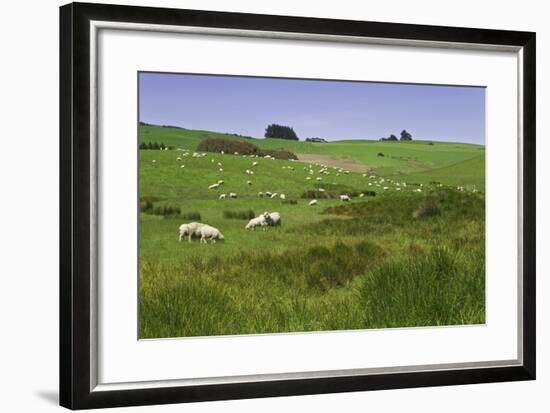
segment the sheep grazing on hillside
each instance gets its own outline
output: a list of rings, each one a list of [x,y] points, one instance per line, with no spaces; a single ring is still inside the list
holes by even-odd
[[[271,197],[272,195],[272,193],[268,191],[266,192],[265,193],[266,198],[267,197]]]
[[[341,201],[345,201],[349,202],[351,199],[348,195],[344,194],[342,195],[340,195],[340,199]]]
[[[217,163],[218,167],[222,167],[223,166],[221,162],[219,162]]]
[[[308,205],[311,206],[317,205],[317,200],[315,199],[313,200],[311,200]]]
[[[206,225],[200,223],[192,222],[192,223],[180,225],[179,230],[179,241],[181,241],[184,236],[188,236],[188,242],[192,242],[191,241],[192,236],[197,235],[197,231],[201,226]]]
[[[273,199],[277,197],[278,195],[278,193],[274,193],[272,194],[271,194],[270,198]]]
[[[280,213],[276,212],[272,212],[270,213],[266,211],[262,215],[269,226],[277,226],[281,225],[281,218]]]
[[[360,193],[359,196],[359,198],[363,198],[364,197],[364,193]]]
[[[286,199],[286,195],[285,194],[281,194],[280,193],[279,198],[285,200]]]
[[[180,167],[181,168],[185,168],[185,165],[182,164]]]
[[[176,159],[177,161],[181,161],[182,159],[182,158],[178,156]]]
[[[309,177],[306,177],[306,180],[310,180],[313,178]]]
[[[321,181],[322,179],[322,177],[316,177],[317,182],[318,181]]]
[[[209,186],[208,185],[208,189],[215,189],[219,188],[220,184],[216,183],[214,184],[213,184]]]
[[[196,229],[195,234],[200,236],[200,243],[205,243],[206,245],[208,238],[213,244],[217,241],[224,241],[224,236],[217,228],[204,224]]]
[[[247,185],[252,185],[252,181],[248,180],[247,183]]]
[[[229,194],[229,198],[237,198],[237,194],[233,192],[230,192]]]
[[[264,193],[262,192],[258,192],[258,196],[261,198],[265,197],[264,196]]]
[[[223,185],[224,183],[224,181],[222,180],[218,180],[217,184],[219,185]]]
[[[156,163],[156,160],[152,160],[152,163]]]
[[[252,163],[253,168],[254,167],[258,165],[258,162],[256,161]]]
[[[221,168],[219,168],[219,172],[223,172],[223,169]]]
[[[226,195],[227,194],[224,193],[220,194],[219,198],[220,200],[225,199],[226,199]]]
[[[265,228],[268,224],[264,215],[260,215],[259,217],[254,217],[256,218],[251,219],[245,227],[246,230],[255,230],[256,227],[263,227],[264,231],[266,229]]]

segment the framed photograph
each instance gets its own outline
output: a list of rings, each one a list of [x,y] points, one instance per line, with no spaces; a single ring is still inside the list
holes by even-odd
[[[76,409],[526,380],[535,379],[535,34],[526,32],[75,3],[60,8],[60,405]]]

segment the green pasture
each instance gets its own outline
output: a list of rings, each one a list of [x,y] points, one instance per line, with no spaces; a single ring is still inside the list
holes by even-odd
[[[284,148],[295,152],[349,158],[370,168],[377,175],[373,179],[356,172],[343,173],[329,166],[327,175],[319,173],[320,166],[309,162],[275,160],[228,154],[209,153],[201,157],[192,157],[200,140],[208,136],[222,136],[233,139],[243,138],[210,132],[148,126],[140,126],[140,139],[175,146],[174,151],[140,150],[140,199],[150,201],[155,207],[170,206],[179,208],[180,215],[156,215],[150,211],[140,212],[140,336],[144,338],[246,334],[483,323],[485,319],[484,284],[484,150],[483,146],[451,143],[352,141],[313,143],[255,139],[253,143],[263,148]],[[200,221],[218,228],[225,237],[225,242],[202,244],[195,240],[178,242],[178,228],[189,214],[200,214]],[[225,219],[224,211],[246,212],[251,209],[256,216],[265,211],[279,211],[283,225],[265,230],[246,231],[247,219]],[[307,190],[321,190],[343,193],[375,192],[376,196],[354,197],[348,204],[336,199],[317,198],[317,206],[307,206],[311,199],[302,197]],[[284,193],[287,200],[259,198],[259,191]],[[219,199],[219,194],[237,193],[237,199]],[[225,181],[217,190],[207,188],[220,180]]]

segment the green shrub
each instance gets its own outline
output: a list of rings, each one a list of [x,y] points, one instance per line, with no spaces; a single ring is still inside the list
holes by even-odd
[[[255,214],[253,210],[249,209],[250,210],[224,210],[223,213],[223,217],[227,219],[234,219],[249,220],[255,217]]]

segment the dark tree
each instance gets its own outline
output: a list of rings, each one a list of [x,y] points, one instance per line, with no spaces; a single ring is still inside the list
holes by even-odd
[[[389,141],[398,141],[397,137],[395,135],[391,134],[387,139]]]
[[[412,139],[412,135],[405,130],[402,130],[401,132],[401,136],[400,140],[403,141],[411,141]]]
[[[267,138],[274,138],[292,140],[299,140],[299,139],[292,127],[275,124],[267,125],[264,136]]]

